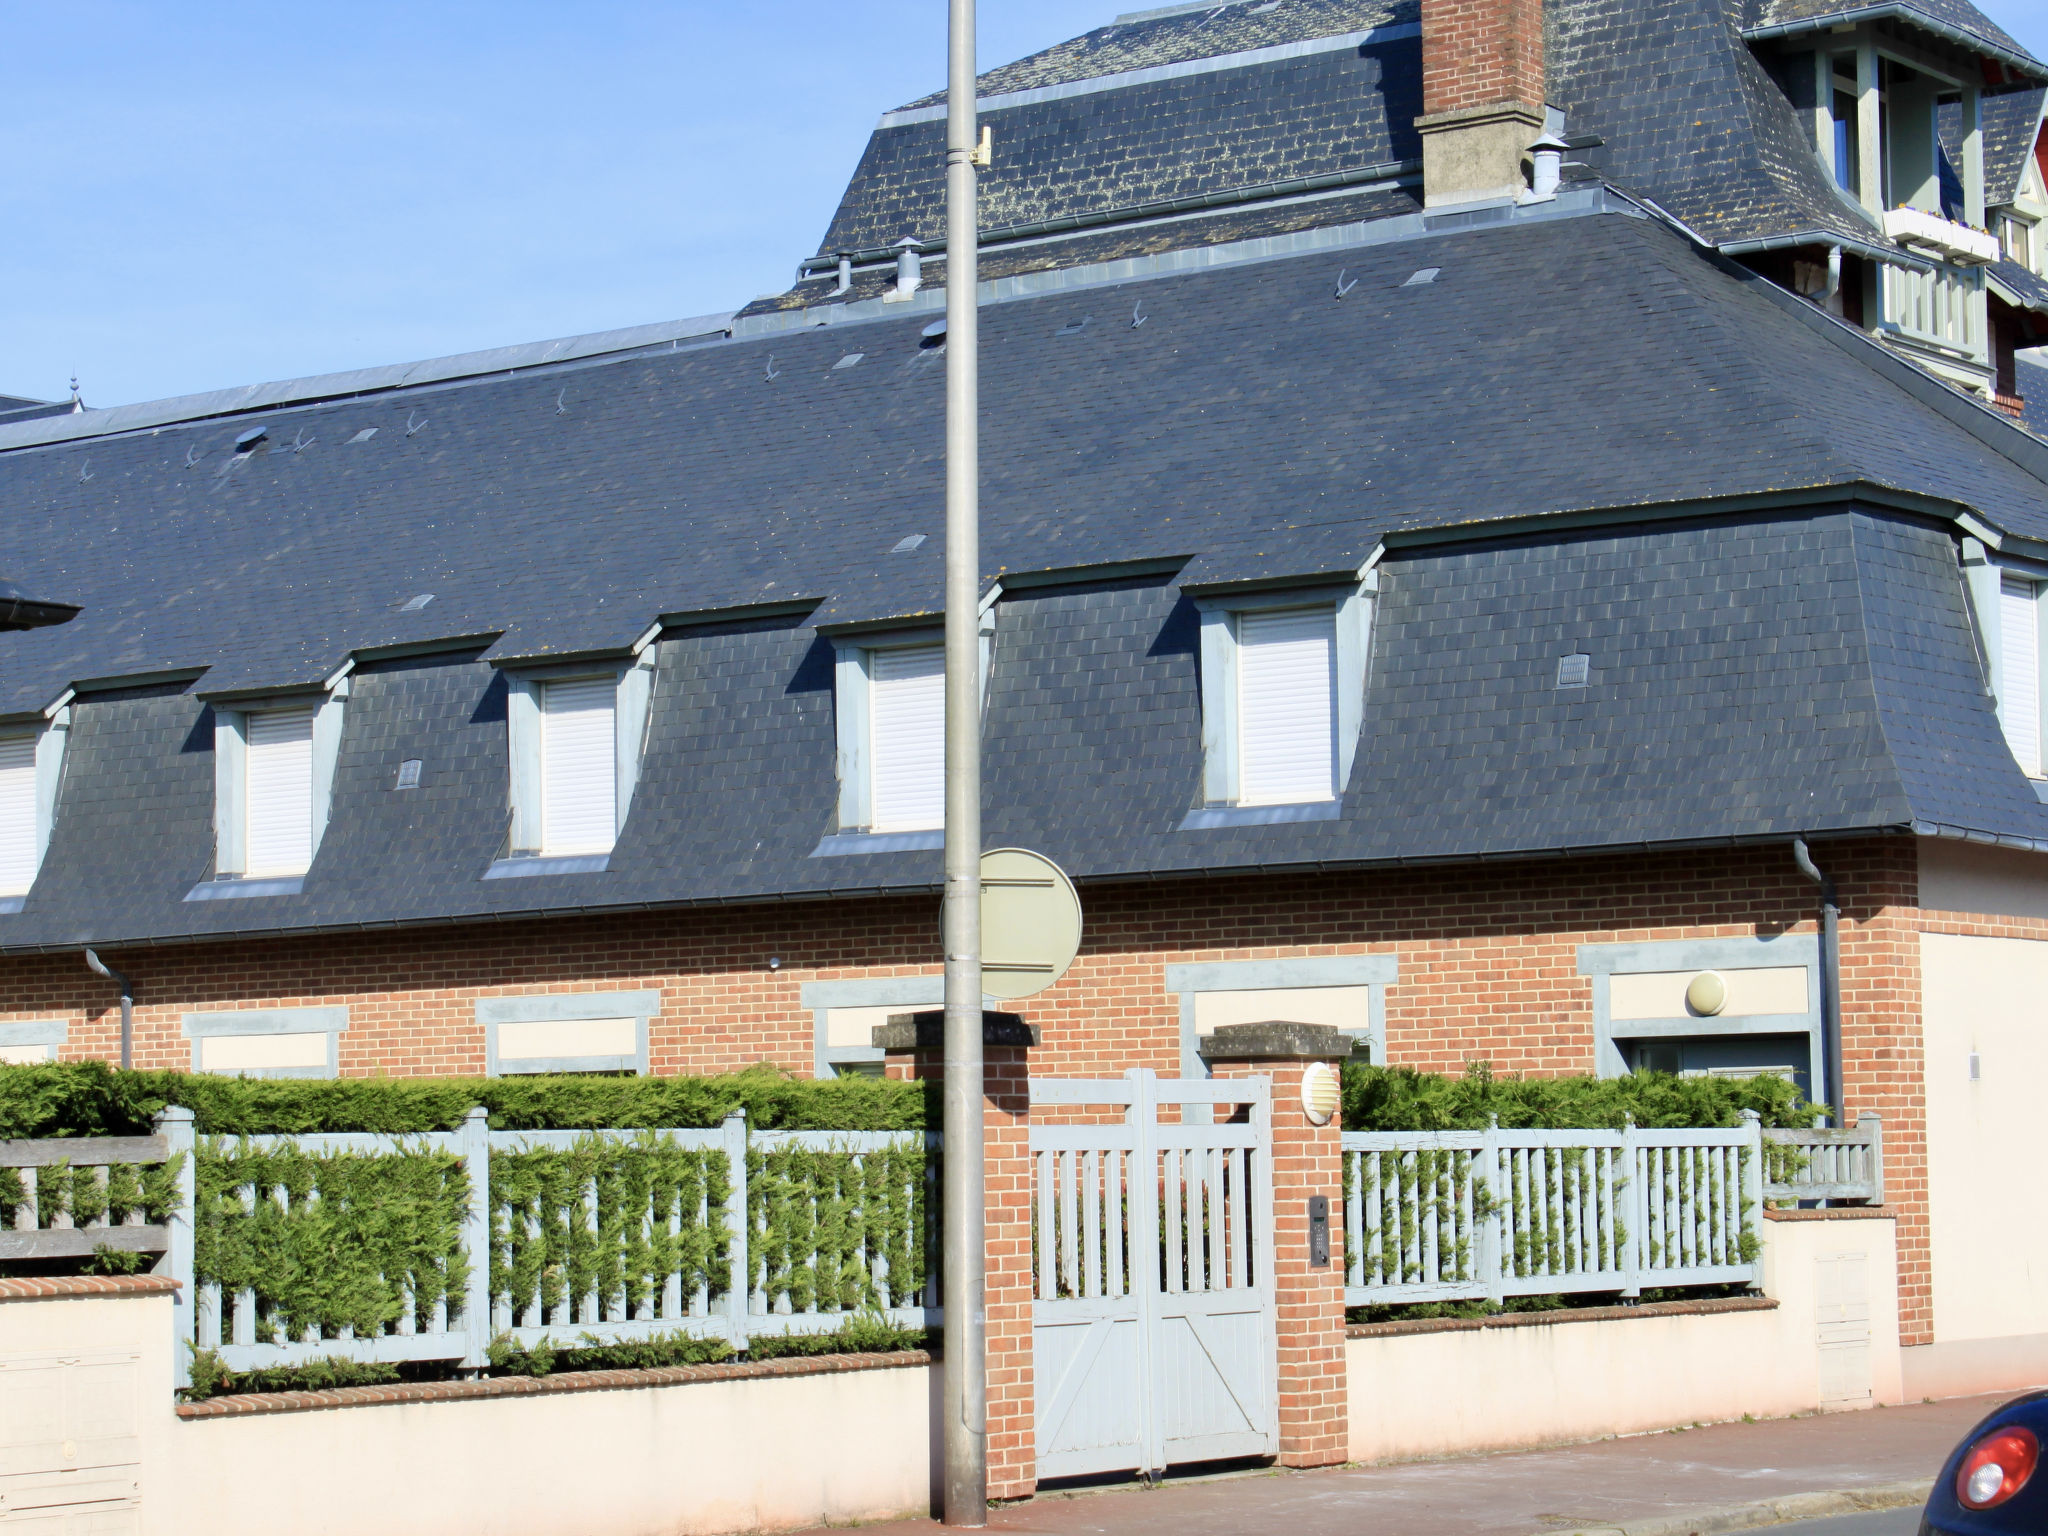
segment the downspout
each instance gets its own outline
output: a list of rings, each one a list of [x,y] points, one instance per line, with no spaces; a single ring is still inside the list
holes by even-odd
[[[1821,924],[1823,1061],[1817,1098],[1826,1108],[1827,1115],[1835,1125],[1846,1123],[1841,1064],[1839,929],[1839,900],[1834,882],[1813,864],[1804,837],[1795,838],[1791,847],[1800,872],[1820,887],[1822,910]]]
[[[84,951],[85,961],[92,972],[115,982],[119,989],[121,1016],[121,1041],[120,1064],[124,1070],[132,1067],[133,1005],[134,997],[132,984],[122,972],[107,965],[90,947]]]

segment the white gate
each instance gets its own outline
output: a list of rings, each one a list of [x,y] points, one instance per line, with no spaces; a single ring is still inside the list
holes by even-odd
[[[1122,1470],[1154,1471],[1176,1463],[1278,1453],[1270,1154],[1270,1080],[1260,1077],[1232,1080],[1162,1079],[1134,1068],[1120,1080],[1033,1080],[1030,1140],[1034,1172],[1034,1345],[1038,1475],[1049,1478]],[[1122,1108],[1122,1124],[1037,1123],[1042,1109]]]

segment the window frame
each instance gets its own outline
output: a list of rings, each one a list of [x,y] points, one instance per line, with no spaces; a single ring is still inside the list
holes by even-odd
[[[1379,587],[1376,568],[1352,584],[1284,588],[1198,597],[1203,749],[1202,807],[1182,822],[1182,830],[1270,821],[1334,818],[1347,791],[1363,730],[1372,625]],[[1273,805],[1246,805],[1241,798],[1241,730],[1238,707],[1238,620],[1246,613],[1330,607],[1333,617],[1333,783],[1328,799]]]
[[[650,734],[658,646],[652,640],[627,658],[505,670],[508,765],[508,850],[493,863],[483,878],[502,878],[553,873],[603,872],[628,821]],[[613,681],[613,732],[614,820],[612,845],[600,853],[548,854],[543,845],[543,744],[541,696],[545,684],[606,677]]]
[[[1813,933],[1783,933],[1773,936],[1582,944],[1577,950],[1577,974],[1592,979],[1595,1076],[1606,1079],[1628,1075],[1630,1068],[1617,1039],[1636,1041],[1758,1034],[1804,1034],[1808,1041],[1808,1082],[1817,1085],[1823,1082],[1825,1047],[1820,995],[1822,983],[1819,939]],[[1719,972],[1796,967],[1806,970],[1808,1006],[1800,1013],[1694,1016],[1614,1021],[1609,985],[1615,975],[1713,970]]]
[[[639,1076],[649,1075],[651,1022],[661,1012],[662,994],[656,989],[615,992],[551,994],[480,998],[475,1001],[475,1021],[485,1032],[486,1074],[491,1077],[545,1073],[630,1072]],[[635,1024],[635,1046],[632,1054],[501,1058],[500,1031],[505,1024],[570,1022],[630,1018]]]
[[[332,1079],[338,1076],[338,1041],[348,1028],[350,1012],[348,1005],[324,1005],[320,1006],[193,1012],[183,1015],[183,1033],[191,1043],[190,1071],[212,1075],[272,1079]],[[204,1065],[204,1044],[208,1039],[317,1034],[326,1036],[324,1066],[312,1067],[210,1068]]]
[[[1181,1076],[1193,1078],[1208,1078],[1210,1070],[1200,1053],[1196,999],[1202,994],[1368,988],[1368,1018],[1364,1028],[1345,1032],[1367,1044],[1373,1065],[1386,1065],[1385,1024],[1386,988],[1399,983],[1399,955],[1390,951],[1330,956],[1308,956],[1238,961],[1166,964],[1162,973],[1162,989],[1179,1000]]]
[[[32,804],[34,851],[28,887],[22,892],[0,894],[0,917],[20,912],[39,877],[56,820],[63,765],[71,721],[71,706],[67,703],[46,712],[42,719],[19,725],[0,725],[0,736],[33,736],[33,781]]]
[[[0,1058],[15,1063],[58,1060],[68,1039],[68,1023],[63,1019],[15,1021],[0,1023],[0,1051],[26,1053],[41,1051],[41,1056],[25,1054]]]
[[[2036,748],[2038,771],[2030,773],[2015,753],[2015,766],[2036,788],[2036,794],[2048,799],[2048,566],[2028,564],[2006,558],[1995,558],[1975,537],[1962,540],[1962,567],[1975,621],[1986,681],[2006,746],[2012,745],[2005,726],[2010,705],[2004,626],[2004,594],[2007,578],[2032,584],[2036,611],[2035,708],[2040,740]]]
[[[823,838],[812,856],[940,847],[943,840],[943,824],[928,829],[877,831],[873,827],[871,661],[873,653],[943,645],[943,629],[931,624],[831,636],[835,654],[834,705],[838,793],[836,830]],[[985,711],[994,631],[993,605],[984,605],[979,624],[978,703]]]
[[[872,1046],[834,1046],[829,1043],[829,1014],[837,1009],[891,1007],[910,1013],[942,1006],[944,998],[944,973],[804,982],[800,990],[801,1006],[812,1014],[814,1038],[814,1075],[821,1079],[857,1072],[878,1070],[886,1060],[886,1052]]]
[[[214,808],[215,847],[212,873],[186,895],[186,901],[239,897],[296,894],[316,863],[331,813],[334,776],[351,680],[345,675],[322,690],[211,702],[214,715],[215,783]],[[306,870],[297,873],[250,877],[247,873],[248,843],[248,721],[251,716],[301,710],[310,710],[311,773],[310,843]]]

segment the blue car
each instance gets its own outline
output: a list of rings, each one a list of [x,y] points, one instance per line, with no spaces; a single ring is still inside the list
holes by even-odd
[[[2031,1393],[1999,1407],[1974,1427],[1950,1456],[1934,1484],[1920,1526],[1921,1536],[2033,1536],[2048,1531],[2048,1474],[2037,1474],[2044,1440],[2048,1440],[2048,1391]]]

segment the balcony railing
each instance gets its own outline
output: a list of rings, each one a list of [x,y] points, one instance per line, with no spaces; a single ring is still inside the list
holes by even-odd
[[[1906,337],[1981,359],[1984,353],[1980,297],[1981,279],[1978,273],[1942,266],[1923,271],[1887,265],[1880,267],[1883,324]]]

